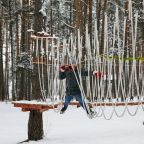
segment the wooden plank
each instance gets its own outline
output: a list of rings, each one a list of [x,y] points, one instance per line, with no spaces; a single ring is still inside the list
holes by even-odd
[[[48,108],[41,108],[43,109],[39,110],[39,112],[44,112],[50,109]]]
[[[90,103],[90,105],[99,106],[127,106],[125,105],[132,106],[144,104],[144,102],[113,102],[115,103],[109,102],[104,103],[106,102],[99,103],[101,102],[97,103],[92,103],[94,104]]]
[[[26,108],[30,109],[28,108],[33,109],[37,109],[35,110],[39,109],[38,110],[42,108],[42,105],[32,104],[28,104],[24,103],[26,104],[22,103],[14,103],[14,107],[19,107]]]
[[[53,106],[54,105],[49,105],[35,104],[31,104],[23,103],[19,103],[13,102],[15,108],[16,107],[21,107],[23,111],[36,110],[41,111],[45,111],[47,108],[47,110],[57,108],[57,106],[60,104],[56,104]]]
[[[59,107],[57,106],[61,104],[63,105],[63,103],[53,104],[55,105],[41,104],[34,104],[24,103],[12,102],[14,105],[14,107],[20,107],[22,110],[24,112],[32,110],[36,110],[42,112],[52,109]],[[94,103],[89,103],[87,104],[91,107],[96,106],[132,106],[144,104],[144,102],[127,102],[129,103],[123,102],[118,102],[114,103],[110,102],[92,102]],[[79,106],[79,103],[77,102],[71,102],[70,105],[75,106]]]
[[[21,110],[22,112],[26,112],[30,111],[30,109],[22,108]]]

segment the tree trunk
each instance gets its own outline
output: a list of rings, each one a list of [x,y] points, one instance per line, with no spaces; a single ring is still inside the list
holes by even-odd
[[[99,36],[100,30],[100,26],[101,14],[101,10],[102,12],[101,7],[101,2],[103,1],[99,0],[96,0],[96,12],[97,20],[97,24],[98,36]]]
[[[21,41],[21,52],[29,53],[28,52],[28,41],[27,43],[28,35],[27,31],[28,29],[28,20],[29,20],[28,16],[28,12],[29,0],[23,0],[22,3],[23,12],[22,13],[21,29],[21,36],[22,34]],[[20,77],[17,79],[20,79],[19,86],[18,86],[20,90],[19,95],[19,100],[28,99],[27,96],[27,88],[28,84],[26,80],[27,78],[27,74],[26,76],[27,70],[23,70],[25,69],[21,70],[21,72],[18,76]]]
[[[5,67],[5,87],[4,85],[5,89],[4,92],[5,90],[5,94],[6,100],[9,100],[9,41],[8,26],[8,20],[5,21],[6,25],[6,35],[5,33],[6,37],[6,50],[5,55],[6,53]]]
[[[2,29],[3,23],[2,22],[2,18],[0,20],[0,100],[4,101],[3,100],[5,99],[4,94],[4,80],[3,65],[3,36]],[[0,9],[1,14],[1,18],[2,16],[2,9]]]
[[[90,38],[92,38],[92,0],[89,0],[89,23],[88,23],[88,27],[89,27],[89,34],[90,34]],[[91,39],[91,40],[93,40]]]
[[[28,131],[28,140],[39,140],[43,138],[43,124],[42,113],[39,112],[34,110],[31,110],[29,114]],[[41,99],[41,92],[39,80],[38,73],[38,65],[36,64],[33,65],[32,80],[32,99]],[[37,0],[35,1],[33,0],[34,9],[34,11],[36,14],[34,18],[34,30],[35,32],[39,32],[42,31],[42,23],[43,19],[41,14],[39,13],[38,13],[41,8],[42,4],[42,1],[41,0]],[[37,56],[35,55],[36,53],[36,48],[33,55],[33,57]]]
[[[16,90],[15,92],[16,88],[16,75],[15,70],[16,72],[16,68],[15,64],[16,66],[15,55],[15,43],[14,39],[15,41],[14,29],[15,31],[14,26],[14,21],[13,17],[15,9],[14,0],[10,0],[12,1],[9,1],[9,11],[10,21],[9,26],[10,34],[10,38],[11,52],[11,66],[12,80],[12,100],[16,100]]]
[[[28,128],[28,140],[36,140],[34,141],[39,140],[43,138],[43,125],[42,112],[39,112],[35,110],[31,110],[29,115]]]
[[[102,25],[101,37],[100,44],[100,54],[103,54],[104,48],[104,42],[105,30],[104,32],[105,24],[105,14],[107,11],[107,0],[105,0],[103,4],[103,12]]]

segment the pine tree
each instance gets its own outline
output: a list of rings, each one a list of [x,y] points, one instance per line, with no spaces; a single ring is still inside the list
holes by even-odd
[[[39,112],[35,110],[31,110],[29,115],[28,132],[28,140],[39,140],[43,138],[43,121],[42,112]],[[41,100],[42,98],[42,97],[39,80],[38,67],[38,65],[37,64],[33,64],[32,81],[32,99]],[[34,20],[34,25],[33,27],[36,34],[38,33],[36,32],[41,32],[43,29],[43,18],[41,14],[42,13],[39,13],[40,8],[41,10],[42,4],[42,0],[33,0],[34,12],[35,13]],[[33,55],[34,59],[35,58],[36,48]]]
[[[3,9],[0,1],[0,100],[4,101],[3,100],[5,99],[4,92],[4,72],[3,69],[4,71],[3,66],[3,27],[2,29],[3,25]]]

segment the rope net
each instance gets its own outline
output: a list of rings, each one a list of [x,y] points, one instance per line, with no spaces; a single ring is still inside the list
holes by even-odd
[[[116,17],[115,21],[113,25],[113,32],[111,37],[109,37],[108,24],[108,18],[106,14],[105,16],[104,39],[103,43],[103,47],[100,47],[100,40],[98,34],[97,27],[97,23],[95,20],[94,34],[91,38],[88,32],[88,26],[86,26],[85,39],[81,35],[79,29],[75,37],[72,33],[68,40],[64,39],[62,43],[58,37],[40,36],[32,36],[32,46],[33,52],[36,47],[36,57],[32,59],[34,63],[38,64],[38,69],[40,86],[43,99],[48,102],[53,104],[58,103],[61,105],[64,99],[65,93],[65,80],[61,81],[58,78],[60,65],[65,64],[73,64],[73,60],[77,66],[78,71],[79,75],[79,85],[82,95],[84,101],[91,104],[94,110],[96,110],[97,114],[96,116],[104,116],[105,119],[111,119],[114,114],[119,117],[122,117],[126,111],[132,116],[136,115],[137,111],[140,106],[144,109],[143,107],[144,97],[144,62],[142,49],[142,45],[143,41],[137,43],[137,28],[138,16],[135,12],[135,18],[132,18],[132,10],[129,6],[129,11],[130,15],[129,18],[131,22],[131,29],[129,29],[130,36],[130,40],[127,45],[126,36],[127,30],[126,32],[127,23],[126,19],[123,19],[123,26],[119,21],[118,7],[116,7]],[[95,70],[102,73],[104,75],[102,77],[98,77],[92,76],[90,72]],[[81,69],[85,69],[89,72],[87,77],[81,77]],[[136,105],[134,110],[130,111],[129,107],[129,103]],[[121,104],[124,106],[118,109],[117,108],[117,104]],[[54,110],[58,111],[60,107]],[[107,107],[109,105],[112,107]]]

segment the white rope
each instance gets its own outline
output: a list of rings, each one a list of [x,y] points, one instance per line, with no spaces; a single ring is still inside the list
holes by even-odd
[[[81,70],[80,69],[78,70],[79,78],[80,79],[79,81],[76,73],[74,69],[74,67],[72,67],[74,74],[78,84],[81,91],[82,100],[84,107],[85,111],[87,108],[89,114],[90,112],[89,108],[87,104],[86,102],[85,104],[85,99],[86,97],[83,89],[81,75]],[[68,48],[67,47],[67,52],[70,59],[70,64],[72,65],[73,64],[72,61],[70,53]],[[86,105],[86,109],[85,107]]]
[[[40,64],[39,57],[40,59],[40,50],[39,52],[40,48],[38,47],[39,45],[39,38],[37,36],[36,41],[36,55],[38,59],[38,70],[39,82],[41,91],[42,97],[44,101],[46,100],[44,96],[42,85],[41,81],[41,77]]]
[[[41,75],[42,79],[41,77],[42,85],[41,88],[42,86],[43,95],[42,95],[45,100],[46,100],[45,86],[44,81],[44,59],[43,61],[44,57],[43,42],[43,38],[41,38],[41,47],[42,53],[40,57],[42,64],[41,63],[42,67],[41,70],[42,68],[41,73]]]
[[[131,52],[133,61],[125,61],[125,58],[131,57],[130,53],[125,57],[126,30],[125,32],[127,21],[124,17],[122,29],[119,19],[119,8],[117,4],[116,6],[115,21],[113,25],[113,34],[112,38],[113,40],[112,45],[109,39],[108,24],[109,19],[105,13],[104,42],[104,47],[103,54],[100,54],[101,49],[99,43],[99,35],[97,29],[97,21],[95,21],[94,32],[94,37],[92,41],[88,32],[88,26],[86,26],[86,30],[85,34],[86,38],[85,41],[85,45],[86,55],[82,57],[83,45],[83,39],[80,34],[80,30],[74,38],[73,34],[68,40],[69,41],[63,40],[63,47],[60,53],[59,49],[60,45],[59,39],[57,44],[55,48],[53,37],[51,43],[46,37],[46,46],[47,66],[46,64],[47,72],[47,79],[48,99],[50,97],[53,109],[57,98],[60,102],[60,107],[62,104],[63,98],[65,94],[65,81],[58,81],[59,65],[67,63],[73,64],[71,56],[75,59],[77,67],[78,76],[73,67],[72,68],[81,92],[83,103],[86,103],[86,108],[90,113],[89,107],[86,101],[88,97],[93,109],[97,112],[96,117],[101,117],[102,115],[105,119],[110,120],[114,114],[118,117],[123,117],[126,112],[132,116],[136,115],[140,106],[142,106],[143,111],[144,109],[142,103],[144,99],[144,78],[143,64],[142,60],[136,61],[136,51],[138,50],[136,41],[137,37],[137,32],[138,13],[136,12],[135,20],[133,20],[132,4],[131,0],[130,1],[128,6],[129,19],[131,23],[131,27],[130,29],[132,42],[126,46],[131,47]],[[46,87],[44,81],[45,81],[44,70],[44,61],[42,58],[42,65],[40,68],[40,63],[38,58],[38,68],[40,87],[44,101],[46,99],[44,91]],[[115,41],[117,41],[118,49],[117,59],[109,59],[109,49],[111,45],[113,49],[115,45]],[[88,75],[85,79],[87,85],[86,90],[86,94],[84,90],[83,79],[81,75],[82,71],[81,68],[83,67],[88,70]],[[130,111],[128,103],[132,95],[138,104],[133,112]],[[97,79],[91,76],[91,71],[98,70],[104,74],[104,78]],[[44,39],[42,37],[41,40],[40,49],[38,46],[39,37],[36,38],[36,56],[39,57],[40,55],[39,50],[44,47],[43,43]],[[124,105],[122,108],[121,112],[118,112],[116,106],[120,99],[120,98],[124,100]],[[112,104],[111,109],[107,114],[107,108],[106,104],[110,99]],[[51,65],[48,64],[51,56]],[[59,112],[60,108],[56,109],[53,110]],[[100,102],[100,106],[97,105],[97,102]],[[55,52],[56,51],[57,55],[55,58]],[[65,58],[68,60],[65,63]],[[84,66],[81,65],[82,61]],[[59,92],[61,94],[58,96]],[[143,56],[141,53],[141,57]]]

